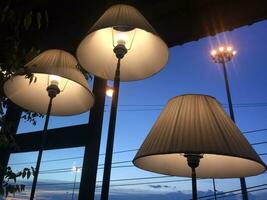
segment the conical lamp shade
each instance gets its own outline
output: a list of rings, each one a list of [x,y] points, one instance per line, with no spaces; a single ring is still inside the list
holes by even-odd
[[[4,85],[4,91],[8,98],[16,104],[27,110],[39,113],[46,114],[49,100],[47,89],[51,77],[55,76],[59,81],[61,92],[54,98],[51,113],[51,115],[70,115],[82,113],[90,109],[94,103],[94,97],[88,86],[87,81],[81,72],[76,68],[77,62],[75,58],[70,54],[62,50],[52,49],[54,50],[48,50],[42,53],[25,65],[27,71],[33,74],[36,79],[36,83],[35,81],[30,82],[28,78],[25,78],[25,75],[17,75],[8,80]]]
[[[135,166],[150,171],[169,175],[191,177],[191,168],[187,165],[187,160],[184,155],[187,154],[200,154],[204,156],[200,161],[199,165],[196,169],[196,176],[202,178],[232,178],[250,176],[260,174],[266,170],[266,166],[237,127],[222,108],[215,98],[204,95],[182,95],[174,98],[169,101],[160,115],[135,157],[133,162]]]
[[[94,25],[90,30],[88,34],[80,44],[77,50],[77,57],[81,65],[89,72],[104,79],[113,80],[115,74],[117,59],[113,51],[113,49],[116,44],[116,38],[123,34],[126,39],[126,48],[129,50],[121,61],[121,73],[120,75],[121,81],[127,81],[143,79],[153,75],[161,70],[166,65],[168,58],[168,47],[138,10],[131,6],[121,4],[113,6],[106,11]]]

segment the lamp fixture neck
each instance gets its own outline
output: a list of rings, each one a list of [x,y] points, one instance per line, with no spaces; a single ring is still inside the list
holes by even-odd
[[[60,90],[58,86],[54,84],[52,84],[47,87],[48,96],[51,98],[53,98],[57,96],[60,92]]]
[[[115,46],[113,50],[116,55],[116,56],[118,59],[122,59],[127,52],[127,47],[126,49],[125,45],[121,44],[117,44],[119,45]]]
[[[200,154],[186,154],[184,155],[187,159],[188,166],[192,168],[193,169],[197,168],[199,165],[201,157],[202,158],[204,157]]]

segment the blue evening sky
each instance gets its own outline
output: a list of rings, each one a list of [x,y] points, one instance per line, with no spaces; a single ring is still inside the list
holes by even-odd
[[[137,149],[142,143],[166,102],[171,98],[177,95],[191,93],[207,94],[215,97],[222,103],[226,105],[227,101],[222,68],[211,61],[209,54],[211,49],[221,44],[231,44],[238,52],[234,60],[227,65],[233,103],[242,104],[267,103],[267,66],[266,60],[267,54],[267,20],[255,24],[219,34],[213,37],[209,37],[180,46],[170,47],[169,61],[165,68],[159,73],[154,76],[144,80],[132,82],[126,82],[121,84],[114,151]],[[234,107],[237,125],[243,131],[267,128],[267,104],[265,106],[251,107]],[[75,158],[62,161],[44,162],[41,167],[41,171],[67,168],[71,169],[72,165],[82,166],[82,159],[84,148],[77,148],[46,151],[43,156],[43,161],[66,158]],[[167,186],[158,188],[150,187],[154,184],[127,186],[114,186],[111,190],[111,194],[136,193],[146,193],[159,194],[178,191],[190,192],[192,183],[188,182],[157,183],[153,185]],[[154,176],[160,176],[133,167],[113,168],[111,179],[119,179]],[[75,125],[87,122],[89,113],[70,117],[51,117],[49,128]],[[37,158],[37,152],[16,154],[11,156],[10,165],[16,170],[33,165]],[[62,172],[60,173],[44,173],[39,176],[40,181],[51,182],[74,182],[74,172]],[[224,180],[216,180],[217,189],[223,191],[239,189],[239,179],[228,179]],[[101,154],[105,151],[110,104],[111,100],[107,98],[101,145]],[[21,121],[18,132],[23,133],[43,129],[44,119],[38,119],[37,125],[33,126],[26,122]],[[246,134],[247,139],[252,143],[267,141],[267,131]],[[184,179],[183,177],[172,177],[159,179],[117,182],[112,182],[111,185],[134,183],[155,182]],[[131,161],[136,152],[127,152],[129,153],[114,154],[113,162]],[[267,178],[265,174],[247,179],[247,185],[251,186],[267,183]],[[198,185],[198,190],[203,191],[212,190],[212,180],[199,180]],[[258,153],[267,153],[266,144],[254,146]],[[66,191],[62,192],[67,196],[72,192],[71,187],[66,187]],[[102,179],[102,169],[99,169],[98,182]],[[34,162],[31,164],[12,165],[25,162]],[[104,156],[100,156],[100,164],[104,163]],[[260,157],[267,163],[267,155]],[[131,162],[113,166],[131,165]],[[40,195],[42,190],[41,183],[39,187]],[[89,82],[92,89],[93,81]],[[80,172],[77,179],[79,182]],[[97,193],[101,190],[97,189]]]

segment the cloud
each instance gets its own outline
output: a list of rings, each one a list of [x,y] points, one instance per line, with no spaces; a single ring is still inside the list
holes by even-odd
[[[155,189],[164,188],[174,188],[176,187],[165,185],[150,185],[148,186]]]

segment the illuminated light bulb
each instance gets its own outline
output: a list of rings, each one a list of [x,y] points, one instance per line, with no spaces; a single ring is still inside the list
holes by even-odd
[[[217,52],[216,50],[212,50],[211,53],[212,56],[214,56],[218,53]]]
[[[127,39],[128,41],[128,36],[124,33],[122,32],[120,32],[116,34],[116,41],[118,45],[126,45]]]
[[[59,84],[59,80],[60,82],[61,77],[56,75],[49,75],[50,82],[49,80],[50,84],[50,85],[54,85],[58,86]]]
[[[113,95],[114,90],[112,88],[108,88],[106,91],[106,95],[110,97],[114,96]]]
[[[237,51],[233,51],[233,55],[236,55]]]
[[[230,52],[232,51],[232,47],[230,45],[228,48],[227,46],[227,51]]]
[[[77,171],[77,167],[75,166],[73,166],[72,169],[73,172]]]
[[[219,50],[221,52],[225,51],[224,50],[224,47],[220,47]]]

